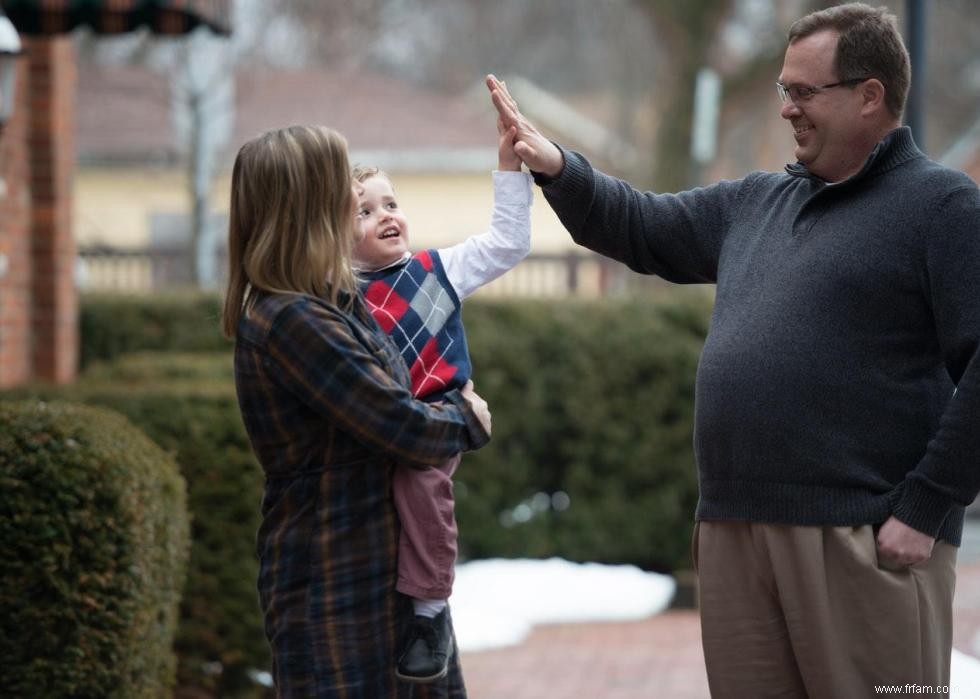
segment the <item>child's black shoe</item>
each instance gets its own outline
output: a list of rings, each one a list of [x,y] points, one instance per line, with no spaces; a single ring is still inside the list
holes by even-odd
[[[447,607],[433,618],[416,615],[409,630],[404,648],[398,659],[395,676],[404,681],[418,683],[432,682],[446,676],[448,669],[448,662],[454,651],[454,646]]]

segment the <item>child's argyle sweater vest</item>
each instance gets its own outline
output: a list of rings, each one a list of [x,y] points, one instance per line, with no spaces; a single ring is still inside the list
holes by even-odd
[[[372,314],[379,325],[395,342],[410,371],[413,395],[431,401],[441,399],[445,392],[463,386],[471,377],[471,366],[461,316],[461,302],[447,277],[438,250],[426,250],[415,254],[404,263],[374,272],[361,273],[363,293]]]

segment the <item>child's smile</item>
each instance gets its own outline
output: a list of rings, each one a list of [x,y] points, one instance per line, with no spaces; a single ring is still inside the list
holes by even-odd
[[[364,238],[354,247],[353,256],[357,266],[366,270],[376,270],[387,266],[401,259],[408,250],[408,231],[407,220],[398,206],[391,184],[386,177],[380,175],[369,178],[360,184],[362,188],[359,196],[356,219]]]

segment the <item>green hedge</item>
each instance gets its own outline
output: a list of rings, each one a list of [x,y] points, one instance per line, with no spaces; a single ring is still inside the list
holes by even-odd
[[[654,571],[690,567],[689,544],[697,493],[692,441],[694,377],[710,313],[710,301],[701,294],[680,294],[655,304],[642,300],[594,302],[472,303],[464,310],[477,390],[490,403],[494,426],[493,440],[480,451],[465,455],[455,477],[462,552],[466,557],[513,556],[560,556],[575,561],[629,562]]]
[[[79,364],[84,369],[95,361],[112,359],[123,354],[144,351],[167,351],[204,352],[227,350],[231,344],[221,336],[219,325],[222,303],[221,298],[213,293],[189,292],[173,292],[151,296],[140,296],[116,294],[86,294],[81,296],[79,311]]]
[[[0,683],[4,697],[168,697],[173,692],[175,664],[172,644],[177,621],[177,607],[185,571],[189,538],[185,486],[172,459],[121,416],[104,410],[66,404],[30,402],[0,402],[0,606],[3,610],[0,638]]]
[[[175,646],[178,656],[178,681],[182,687],[196,687],[219,696],[239,696],[253,685],[247,675],[249,668],[267,668],[270,660],[256,594],[257,565],[254,550],[255,533],[258,527],[263,478],[251,452],[241,422],[231,379],[231,356],[228,352],[203,356],[186,354],[128,355],[112,363],[95,364],[75,385],[66,388],[36,387],[25,391],[37,397],[58,397],[91,405],[105,406],[125,415],[175,458],[187,483],[189,508],[192,514],[190,560]]]

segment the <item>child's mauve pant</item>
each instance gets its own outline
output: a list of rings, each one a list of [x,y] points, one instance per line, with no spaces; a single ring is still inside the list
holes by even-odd
[[[395,589],[404,594],[421,599],[446,599],[450,596],[454,579],[454,566],[457,554],[457,528],[455,520],[452,476],[460,462],[461,454],[456,454],[438,467],[419,469],[400,465],[396,467],[393,482],[394,501],[401,523],[398,556],[398,579]]]

